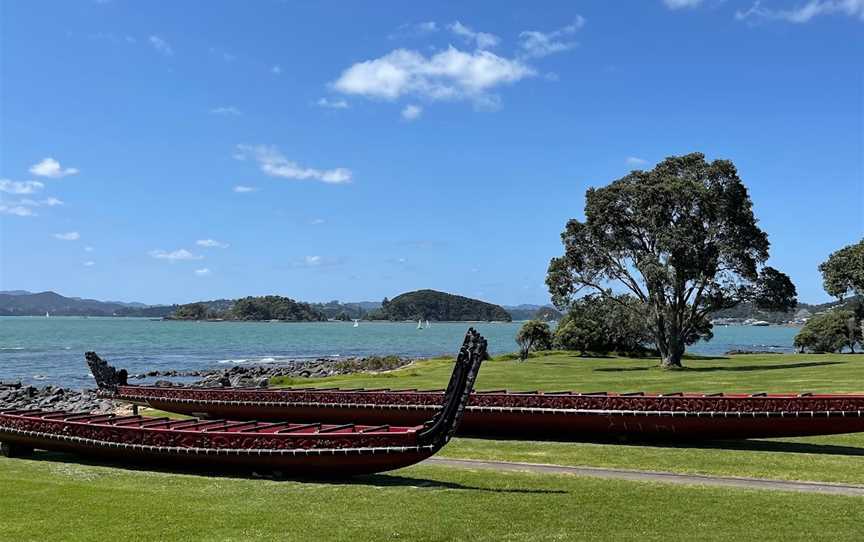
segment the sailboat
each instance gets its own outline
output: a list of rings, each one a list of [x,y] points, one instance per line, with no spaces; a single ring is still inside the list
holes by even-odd
[[[49,312],[46,311],[45,317],[48,318],[50,318],[50,316]]]
[[[353,319],[353,327],[359,327],[359,319]]]
[[[425,328],[427,329],[431,327],[430,321],[427,319],[425,322]]]
[[[417,330],[423,329],[422,319],[418,319]]]

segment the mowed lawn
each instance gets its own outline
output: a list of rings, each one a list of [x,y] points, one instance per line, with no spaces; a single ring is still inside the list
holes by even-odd
[[[40,452],[32,459],[0,459],[0,540],[530,540],[723,540],[760,538],[768,540],[860,540],[864,518],[864,498],[594,479],[559,474],[501,473],[421,465],[385,474],[331,482],[278,481],[264,478],[138,469],[88,462],[70,455]],[[478,389],[613,391],[783,391],[864,392],[864,356],[838,355],[737,356],[727,359],[688,359],[685,371],[660,371],[655,360],[584,358],[554,352],[528,361],[492,360],[481,368]],[[864,484],[864,434],[812,438],[716,442],[688,446],[628,443],[555,443],[454,439],[440,454],[451,457],[499,460]],[[291,385],[342,387],[441,388],[449,377],[452,360],[430,360],[392,373],[295,380]]]
[[[0,459],[0,540],[18,541],[69,540],[147,540],[170,541],[207,540],[276,540],[415,541],[438,540],[502,541],[515,540],[692,540],[801,539],[860,540],[863,498],[600,480],[568,476],[447,470],[440,467],[418,466],[387,474],[357,478],[351,482],[318,483],[147,471],[78,463],[70,456],[42,453],[35,459]]]

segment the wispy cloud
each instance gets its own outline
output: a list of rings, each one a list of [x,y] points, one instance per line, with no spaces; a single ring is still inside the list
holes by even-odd
[[[165,39],[157,35],[152,35],[148,37],[148,41],[153,48],[159,53],[165,56],[173,56],[174,52],[172,47],[170,45]]]
[[[25,195],[32,194],[44,188],[44,183],[37,181],[14,181],[7,179],[0,179],[0,192],[19,195]]]
[[[262,172],[270,176],[299,180],[314,180],[330,184],[344,184],[352,181],[352,172],[346,168],[324,169],[326,170],[303,167],[296,162],[288,160],[276,147],[264,145],[238,145],[235,158],[243,160],[250,156],[257,162]]]
[[[39,176],[51,178],[60,178],[80,173],[77,168],[63,168],[58,161],[50,157],[47,157],[30,167],[29,170],[32,174]]]
[[[570,40],[569,37],[575,34],[578,30],[584,26],[586,21],[584,17],[577,15],[572,23],[556,30],[549,32],[544,32],[533,30],[521,32],[519,36],[520,41],[519,46],[523,55],[527,57],[540,58],[556,53],[573,49],[577,46],[577,42]]]
[[[500,38],[494,34],[476,31],[458,21],[456,21],[446,26],[452,33],[462,38],[469,43],[476,44],[477,49],[489,49],[497,46],[500,42]]]
[[[203,239],[196,241],[196,245],[201,247],[212,248],[228,248],[230,245],[227,243],[222,242],[212,239]]]
[[[207,276],[211,274],[211,272],[209,268],[202,268],[194,270],[195,275],[200,277]]]
[[[749,9],[736,11],[735,16],[737,20],[752,22],[763,20],[773,20],[799,24],[806,23],[819,16],[832,15],[844,15],[864,21],[864,0],[811,0],[792,9],[772,9],[763,7],[761,1],[757,0]]]
[[[625,159],[625,163],[629,166],[641,166],[647,164],[647,160],[638,157],[630,156]]]
[[[316,105],[320,107],[328,108],[333,109],[346,109],[350,107],[347,101],[343,99],[330,99],[323,97],[316,101]]]
[[[34,212],[28,207],[17,204],[10,205],[5,203],[0,202],[0,214],[23,217],[27,217],[36,216]]]
[[[504,58],[487,51],[462,52],[452,46],[428,58],[418,51],[398,49],[378,58],[356,63],[345,70],[330,86],[343,94],[356,95],[377,99],[394,100],[408,94],[430,100],[448,100],[469,99],[482,106],[495,103],[497,99],[488,92],[500,85],[511,84],[535,75],[535,71],[520,60]]]
[[[281,66],[277,65],[273,65],[270,69],[271,74],[275,75],[279,75],[283,72]]]
[[[217,107],[210,110],[210,113],[213,114],[227,116],[239,116],[243,113],[237,108],[233,106],[220,106],[222,107]]]
[[[80,234],[76,230],[71,232],[59,233],[52,234],[56,239],[66,241],[75,241],[80,239]]]
[[[316,219],[312,219],[309,223],[312,225],[320,225],[325,223],[325,220],[321,218],[314,218]]]
[[[89,260],[83,263],[84,266],[89,267],[95,266],[95,261]]]
[[[84,249],[87,252],[92,252],[94,251],[94,247],[90,246],[85,246]]]
[[[343,264],[343,259],[336,257],[328,257],[317,255],[307,255],[294,263],[294,267],[305,268],[316,268],[331,267]]]
[[[402,109],[401,113],[401,117],[405,120],[409,122],[415,120],[421,116],[423,111],[422,107],[417,105],[409,104]]]
[[[389,35],[388,39],[394,40],[407,38],[420,37],[436,32],[440,29],[435,21],[426,21],[424,22],[403,24],[398,27],[397,30]]]
[[[153,250],[148,253],[150,256],[156,259],[162,259],[172,261],[196,260],[200,260],[204,258],[203,256],[194,254],[185,249],[178,249],[170,252],[165,250],[157,249],[158,250]]]
[[[672,10],[697,7],[702,4],[704,0],[662,0],[666,7]]]
[[[258,191],[257,187],[242,185],[237,185],[233,187],[233,192],[238,193],[250,193]]]

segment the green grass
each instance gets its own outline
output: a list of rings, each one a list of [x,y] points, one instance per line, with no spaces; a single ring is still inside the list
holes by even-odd
[[[236,477],[221,477],[134,470],[73,462],[71,456],[42,453],[34,460],[0,458],[0,540],[161,540],[344,540],[348,541],[437,540],[505,541],[510,540],[665,540],[802,539],[860,540],[862,498],[602,480],[567,476],[463,471],[427,466],[414,467],[388,474],[358,478],[348,483],[310,483]]]
[[[524,363],[502,356],[485,363],[481,368],[476,389],[546,390],[670,392],[676,391],[713,392],[799,392],[803,391],[848,393],[864,391],[864,356],[843,354],[825,355],[804,354],[776,355],[747,355],[711,358],[688,358],[683,370],[672,371],[660,369],[658,359],[602,358],[584,358],[565,352],[554,352],[542,355],[534,355]],[[439,388],[445,387],[452,369],[452,359],[436,359],[417,362],[408,367],[390,372],[377,374],[361,373],[324,378],[276,378],[272,385],[283,386]]]

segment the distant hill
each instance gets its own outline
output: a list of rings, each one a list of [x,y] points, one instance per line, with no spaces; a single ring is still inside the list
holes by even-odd
[[[124,309],[124,305],[88,299],[66,297],[51,291],[46,292],[17,294],[5,292],[0,294],[0,315],[13,316],[43,316],[47,313],[54,316],[113,316]]]
[[[380,309],[369,314],[368,318],[396,321],[425,319],[440,321],[511,321],[512,317],[503,307],[478,300],[433,290],[420,290],[402,294],[388,301],[384,301]]]
[[[271,295],[270,296],[248,297],[232,300],[220,300],[192,303],[179,306],[165,318],[175,320],[224,320],[267,321],[274,320],[300,322],[305,321],[326,321],[327,317],[322,312],[315,309],[309,304],[296,301],[287,297]]]
[[[511,314],[513,320],[517,321],[537,319],[546,321],[555,320],[559,320],[562,316],[560,312],[550,305],[521,304],[514,306],[503,306],[504,309]]]
[[[750,303],[742,303],[733,308],[720,311],[711,314],[711,319],[739,319],[744,320],[749,319],[762,320],[771,323],[785,323],[806,318],[818,313],[827,311],[838,307],[851,308],[860,301],[858,297],[854,296],[842,301],[836,301],[820,304],[799,303],[794,310],[787,312],[771,312],[760,310]]]
[[[312,308],[325,314],[328,319],[344,320],[361,319],[365,317],[367,313],[381,308],[381,302],[339,302],[337,299],[326,303],[310,303]]]

